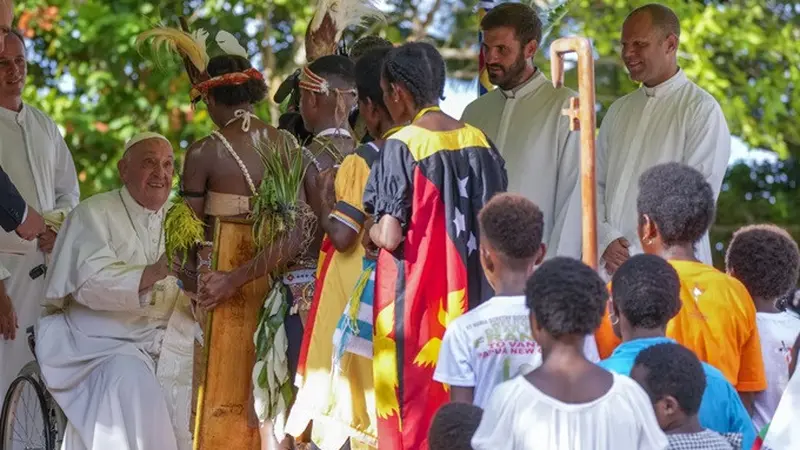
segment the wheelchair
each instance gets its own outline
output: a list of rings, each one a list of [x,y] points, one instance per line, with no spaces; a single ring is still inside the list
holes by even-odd
[[[35,359],[24,366],[17,377],[12,382],[4,397],[0,419],[0,450],[56,450],[60,449],[66,424],[66,419],[63,413],[47,390],[41,376],[39,367],[36,361],[34,327],[30,326],[26,331],[29,347]]]

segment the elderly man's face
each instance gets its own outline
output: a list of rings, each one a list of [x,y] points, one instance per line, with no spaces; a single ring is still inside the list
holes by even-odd
[[[4,47],[0,52],[0,99],[20,98],[25,83],[27,66],[24,46],[21,40],[15,34],[7,33],[4,39]]]
[[[133,198],[142,206],[153,211],[160,209],[169,198],[174,170],[174,156],[171,144],[161,139],[147,139],[132,146],[118,165],[121,178]]]

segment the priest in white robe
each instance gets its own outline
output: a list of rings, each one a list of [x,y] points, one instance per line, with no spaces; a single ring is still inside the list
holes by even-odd
[[[173,149],[165,137],[151,133],[145,133],[132,138],[118,167],[125,187],[94,196],[80,203],[66,219],[55,245],[52,264],[47,277],[47,300],[57,312],[41,318],[36,335],[36,350],[44,381],[69,421],[62,450],[187,450],[191,449],[190,416],[193,341],[195,326],[188,299],[180,290],[164,252],[163,222],[173,178]]]
[[[561,111],[568,107],[569,98],[578,94],[567,89],[555,89],[550,81],[532,62],[542,37],[542,23],[533,9],[521,3],[505,3],[494,8],[481,20],[486,64],[490,81],[499,88],[480,97],[467,106],[461,120],[481,129],[496,146],[506,162],[505,166],[508,173],[508,191],[520,194],[537,204],[544,216],[543,242],[548,246],[547,257],[564,256],[581,258],[580,162],[579,133],[569,131],[569,120]]]
[[[680,32],[679,20],[672,10],[662,5],[652,4],[634,10],[625,21],[622,32],[622,57],[632,79],[643,84],[640,88],[614,102],[602,122],[598,137],[597,155],[598,245],[601,272],[608,278],[628,256],[642,252],[638,239],[636,202],[639,176],[652,166],[668,162],[679,162],[693,167],[704,175],[718,197],[730,157],[731,137],[725,118],[717,101],[708,93],[689,80],[676,63]],[[713,263],[708,235],[696,244],[696,256],[702,263]]]
[[[53,121],[38,109],[23,103],[21,97],[26,77],[26,62],[24,44],[21,35],[12,31],[5,36],[3,49],[0,53],[0,164],[28,205],[46,217],[62,217],[79,202],[78,182],[73,161],[62,135]],[[2,283],[16,315],[19,328],[23,330],[35,323],[41,313],[44,294],[44,267],[47,255],[51,250],[56,238],[56,227],[52,227],[33,241],[22,240],[15,232],[0,231],[0,263],[10,274]],[[0,396],[5,393],[9,385],[24,365],[33,359],[24,333],[18,330],[13,340],[0,339]]]

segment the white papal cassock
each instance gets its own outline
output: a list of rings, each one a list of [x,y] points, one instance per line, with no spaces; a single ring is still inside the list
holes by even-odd
[[[688,79],[681,69],[672,78],[657,86],[650,88],[644,86],[614,102],[602,122],[598,137],[597,155],[598,253],[601,257],[608,245],[622,236],[631,244],[631,254],[642,253],[637,231],[637,211],[638,181],[641,174],[655,165],[671,162],[679,162],[690,166],[701,172],[712,187],[716,199],[719,194],[726,171],[731,149],[731,137],[725,118],[717,101],[709,94]],[[697,245],[696,256],[704,263],[711,264],[711,249],[707,234]],[[605,266],[601,260],[601,269]]]
[[[13,182],[28,205],[43,213],[50,213],[60,210],[68,213],[79,201],[79,187],[73,160],[61,134],[54,122],[41,111],[28,105],[24,105],[19,113],[0,107],[0,164]],[[38,241],[23,241],[15,233],[0,230],[0,265],[5,267],[10,275],[5,280],[6,290],[11,299],[17,315],[20,329],[14,341],[0,340],[0,395],[4,394],[20,369],[34,358],[28,347],[24,329],[35,324],[41,312],[44,294],[44,275],[32,281],[29,275],[30,271],[45,262],[45,255],[38,250]]]
[[[166,206],[156,212],[141,207],[124,188],[91,197],[76,207],[68,217],[58,237],[47,282],[47,297],[49,302],[61,308],[60,312],[42,317],[37,334],[36,347],[42,374],[47,386],[69,420],[63,450],[103,449],[126,450],[182,450],[192,448],[189,430],[194,322],[189,309],[189,300],[178,288],[175,278],[169,277],[156,284],[150,292],[139,295],[138,288],[145,265],[155,263],[164,252],[162,223]]]
[[[510,91],[498,89],[483,95],[468,105],[462,116],[462,120],[482,130],[496,146],[505,160],[505,166],[508,173],[508,191],[520,194],[534,202],[542,211],[544,218],[543,242],[548,246],[547,257],[564,256],[581,258],[580,163],[579,133],[569,131],[569,120],[561,111],[568,106],[569,98],[578,94],[566,89],[555,89],[542,72],[537,70],[530,80]]]

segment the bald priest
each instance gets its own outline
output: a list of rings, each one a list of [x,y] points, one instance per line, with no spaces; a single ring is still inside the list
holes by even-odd
[[[62,450],[112,449],[119,450],[191,450],[191,436],[189,429],[194,321],[187,298],[179,288],[165,256],[163,222],[173,178],[173,148],[165,137],[152,133],[142,133],[131,139],[118,166],[124,188],[96,195],[82,202],[69,214],[58,236],[53,253],[53,263],[48,272],[46,295],[51,313],[40,319],[36,340],[37,354],[45,384],[69,420]]]

